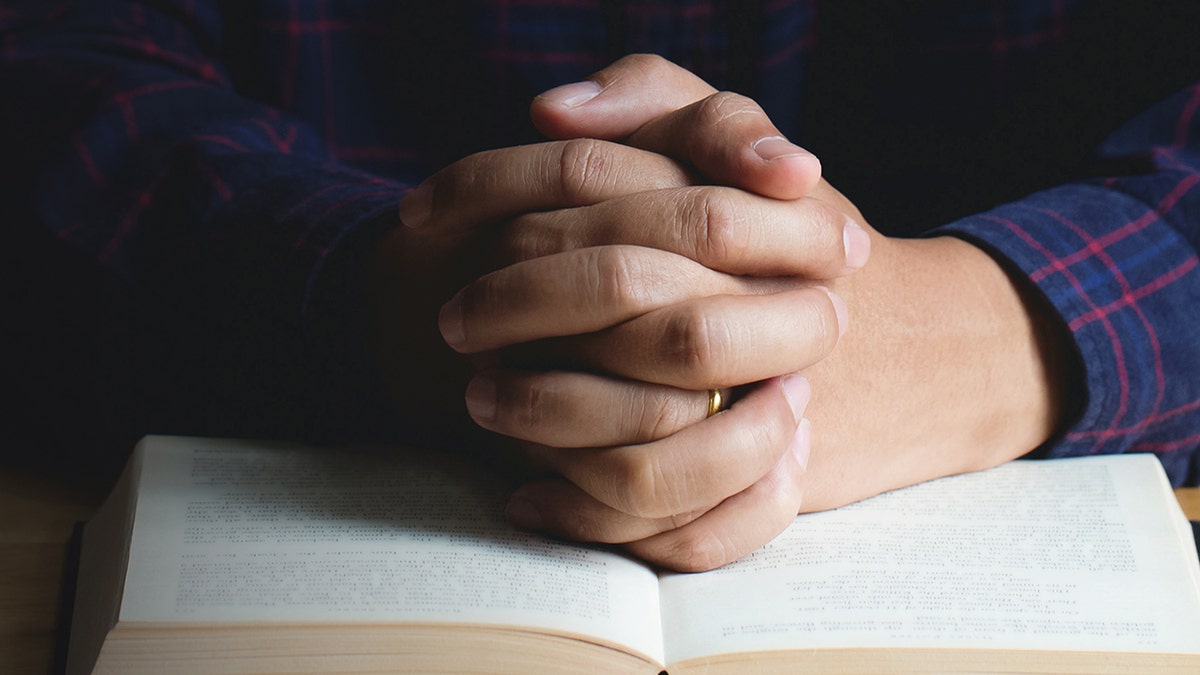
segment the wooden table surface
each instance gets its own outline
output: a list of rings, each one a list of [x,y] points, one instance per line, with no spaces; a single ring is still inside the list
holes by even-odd
[[[1200,521],[1200,488],[1183,488],[1176,491],[1176,495],[1185,513],[1190,520]]]
[[[56,634],[59,623],[59,607],[69,544],[75,524],[90,517],[103,498],[101,487],[59,482],[31,470],[0,467],[0,672],[15,675],[33,674],[45,675],[53,672]]]
[[[29,470],[0,466],[0,672],[10,675],[47,675],[54,672],[55,642],[60,619],[61,594],[69,543],[75,523],[88,519],[103,497],[103,489],[85,482],[68,484]],[[1200,487],[1178,490],[1176,494],[1190,519],[1200,520]]]

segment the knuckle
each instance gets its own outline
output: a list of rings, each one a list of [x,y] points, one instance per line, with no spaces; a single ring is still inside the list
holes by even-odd
[[[640,73],[647,81],[654,82],[681,68],[658,54],[644,53],[636,53],[622,58],[618,63]]]
[[[558,230],[544,225],[545,214],[532,213],[518,216],[502,228],[493,247],[493,258],[499,265],[504,266],[540,257],[552,252],[562,250],[562,235]]]
[[[727,476],[731,482],[737,480],[736,491],[749,488],[770,469],[787,450],[795,433],[796,425],[789,407],[781,401],[777,404],[743,406],[739,411],[740,418],[735,428],[721,440],[726,446],[737,449],[740,462],[729,469]]]
[[[709,386],[723,385],[722,360],[732,340],[726,325],[698,308],[692,308],[677,314],[668,321],[663,334],[665,352],[670,360],[688,382],[698,385]]]
[[[752,99],[732,92],[723,91],[711,95],[700,102],[695,111],[697,123],[704,127],[717,127],[721,126],[731,119],[748,114],[762,114],[761,108]]]
[[[589,509],[576,508],[563,510],[561,514],[565,520],[562,525],[563,533],[575,540],[607,543],[615,543],[621,538],[610,520],[598,517],[596,513]]]
[[[608,160],[603,141],[585,138],[565,141],[560,145],[559,165],[560,187],[564,200],[571,205],[583,205],[591,202],[604,191],[608,173]]]
[[[475,153],[463,158],[436,174],[438,196],[450,200],[459,199],[462,195],[471,194],[491,179],[491,175],[500,151],[496,150],[487,150]]]
[[[462,305],[463,319],[468,329],[474,326],[482,325],[493,318],[497,313],[498,309],[505,306],[510,299],[504,288],[504,283],[501,279],[501,275],[494,273],[490,273],[473,282],[463,289]]]
[[[765,470],[787,451],[796,428],[790,408],[783,406],[773,406],[768,410],[764,410],[759,418],[752,416],[744,426],[746,437],[743,447],[748,449],[747,457],[753,457],[758,464],[757,469]]]
[[[730,190],[706,188],[693,191],[685,203],[686,214],[684,221],[694,229],[691,239],[695,248],[694,253],[698,261],[707,266],[722,268],[737,267],[746,257],[750,247],[751,228],[746,221]]]
[[[818,241],[827,259],[837,259],[840,263],[844,257],[845,251],[842,237],[842,233],[848,218],[833,206],[820,200],[811,198],[805,198],[804,203],[807,207],[807,215],[810,226],[815,232]]]
[[[695,531],[681,530],[678,538],[672,542],[664,557],[670,567],[685,572],[704,572],[721,567],[734,559],[735,554],[729,543],[709,529],[698,529]]]
[[[534,384],[530,386],[522,387],[518,395],[514,397],[511,423],[519,435],[538,429],[549,416],[548,412],[548,400],[551,398],[543,387]]]
[[[780,406],[746,406],[741,412],[742,418],[737,429],[737,435],[730,439],[730,443],[752,452],[745,459],[754,458],[757,465],[761,457],[775,454],[782,438],[781,427],[778,415],[773,414]]]
[[[600,247],[590,250],[589,263],[586,267],[586,289],[585,296],[582,300],[600,308],[622,313],[645,306],[648,301],[647,294],[651,285],[645,282],[646,272],[640,258],[624,247]]]
[[[693,421],[683,406],[673,397],[661,391],[655,391],[644,396],[641,401],[639,431],[638,442],[643,443],[661,439],[671,435],[683,428]]]
[[[662,468],[654,458],[646,453],[625,452],[619,454],[612,472],[620,503],[613,506],[631,515],[642,518],[655,518],[664,517],[679,510],[672,508],[675,498],[670,489],[671,482],[666,480],[662,473]]]

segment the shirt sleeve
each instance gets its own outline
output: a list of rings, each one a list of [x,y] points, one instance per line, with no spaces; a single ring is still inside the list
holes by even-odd
[[[338,163],[315,130],[277,110],[241,96],[222,62],[222,22],[215,3],[201,0],[37,2],[0,5],[0,109],[0,167],[19,212],[86,253],[129,285],[157,337],[179,343],[163,347],[190,364],[214,389],[189,397],[192,402],[224,397],[223,410],[239,410],[247,422],[259,419],[265,406],[288,411],[290,422],[305,425],[331,399],[330,388],[359,357],[344,359],[345,336],[329,337],[353,321],[348,315],[357,298],[328,298],[355,286],[339,285],[358,264],[343,260],[338,274],[330,273],[338,256],[357,249],[350,243],[385,224],[406,187]],[[231,432],[253,433],[256,429],[231,423]]]
[[[1193,85],[1140,115],[1107,138],[1099,150],[1101,166],[1125,168],[1106,177],[1059,186],[948,225],[935,231],[968,239],[1015,265],[1039,288],[1068,326],[1084,368],[1085,391],[1079,416],[1065,433],[1035,454],[1050,457],[1129,452],[1157,453],[1175,485],[1200,482],[1200,273],[1197,254],[1200,241],[1200,84]]]

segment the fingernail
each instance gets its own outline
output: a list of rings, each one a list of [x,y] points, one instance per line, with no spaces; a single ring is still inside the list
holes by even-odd
[[[752,149],[765,161],[771,161],[787,157],[810,155],[809,152],[792,143],[782,136],[768,136],[759,139],[752,144]]]
[[[839,338],[844,335],[848,327],[848,310],[843,299],[828,288],[821,287],[827,294],[835,310],[839,329]]]
[[[807,418],[803,418],[800,422],[789,449],[795,457],[802,469],[807,470],[808,463],[811,449],[811,423]]]
[[[574,108],[582,105],[598,95],[601,91],[601,87],[597,82],[587,80],[559,86],[542,93],[538,98],[549,103],[566,108]]]
[[[843,233],[843,240],[845,251],[845,259],[847,267],[854,269],[858,269],[864,266],[870,254],[871,243],[869,234],[853,220],[847,220]]]
[[[798,374],[791,374],[783,377],[782,383],[783,392],[795,419],[801,419],[811,396],[811,387],[806,378]]]
[[[534,530],[540,530],[544,528],[544,521],[540,512],[532,502],[517,496],[510,499],[506,508],[506,519],[513,525],[521,529]]]
[[[432,211],[433,185],[427,181],[419,185],[401,200],[398,206],[399,219],[405,225],[411,228],[420,228],[428,221]]]
[[[486,375],[478,375],[468,384],[465,394],[466,405],[470,414],[475,420],[483,422],[490,422],[494,420],[497,406],[497,388],[496,381],[493,377]]]
[[[456,349],[466,342],[462,305],[461,292],[455,296],[441,308],[438,319],[440,332],[449,346]]]

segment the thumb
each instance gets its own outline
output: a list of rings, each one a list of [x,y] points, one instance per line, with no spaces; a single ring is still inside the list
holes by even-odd
[[[692,73],[657,55],[636,54],[622,58],[583,81],[560,86],[543,93],[533,100],[530,111],[532,120],[541,133],[554,140],[588,137],[609,140],[623,139],[648,122],[716,93],[715,89]]]
[[[791,200],[806,196],[821,178],[820,161],[811,153],[785,139],[758,104],[744,96],[718,91],[690,72],[658,56],[636,55],[621,59],[587,80],[558,87],[536,97],[531,107],[531,118],[542,132],[555,139],[590,137],[611,140],[624,139],[625,144],[662,155],[693,168],[703,181],[747,190],[769,198]]]

